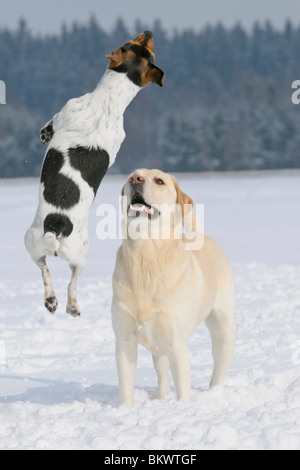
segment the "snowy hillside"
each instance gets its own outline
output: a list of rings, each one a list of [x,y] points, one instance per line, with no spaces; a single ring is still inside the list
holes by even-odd
[[[205,203],[205,231],[222,245],[231,261],[237,278],[237,320],[238,332],[236,352],[224,386],[208,391],[208,385],[212,370],[209,334],[202,325],[190,340],[192,372],[192,402],[176,402],[174,390],[162,401],[153,399],[156,382],[150,353],[140,348],[134,407],[118,406],[118,387],[114,351],[114,336],[111,325],[110,306],[112,293],[111,278],[119,240],[98,240],[95,229],[100,219],[96,212],[100,203],[113,204],[117,207],[124,177],[106,177],[91,211],[90,224],[90,249],[86,269],[79,282],[78,297],[83,315],[75,320],[65,313],[66,291],[70,276],[68,266],[60,260],[51,260],[50,264],[60,305],[56,315],[52,317],[43,307],[43,285],[39,271],[31,261],[23,246],[23,237],[34,216],[38,191],[38,181],[0,181],[0,449],[116,449],[181,450],[212,449],[300,449],[300,172],[279,173],[177,176],[181,186],[197,203]]]

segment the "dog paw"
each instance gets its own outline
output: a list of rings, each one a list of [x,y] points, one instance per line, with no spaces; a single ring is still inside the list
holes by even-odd
[[[81,314],[80,310],[79,309],[78,305],[72,304],[74,305],[69,305],[68,303],[66,311],[69,315],[75,318],[75,317],[79,317]]]
[[[48,311],[52,314],[54,314],[56,311],[58,306],[58,302],[56,297],[52,296],[54,297],[49,297],[45,299],[45,306]]]
[[[53,121],[51,121],[45,125],[41,130],[40,132],[40,136],[41,140],[44,144],[50,142],[54,134],[53,123]]]

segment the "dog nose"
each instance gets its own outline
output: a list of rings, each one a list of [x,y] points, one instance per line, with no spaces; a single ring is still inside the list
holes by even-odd
[[[145,179],[142,176],[138,175],[134,175],[129,179],[129,183],[136,185],[142,184],[145,183]]]

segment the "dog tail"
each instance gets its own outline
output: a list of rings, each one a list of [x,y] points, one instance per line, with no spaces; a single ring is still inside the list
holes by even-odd
[[[51,232],[48,232],[44,234],[44,241],[47,249],[51,254],[52,255],[58,256],[58,252],[60,247],[60,243],[55,234]]]
[[[54,213],[47,216],[44,222],[44,241],[47,247],[51,254],[57,256],[60,246],[60,239],[69,237],[73,230],[73,225],[69,218],[62,214]]]

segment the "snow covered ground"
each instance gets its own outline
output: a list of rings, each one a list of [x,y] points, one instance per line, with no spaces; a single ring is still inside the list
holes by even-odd
[[[124,177],[106,176],[91,212],[90,223],[90,250],[86,269],[79,282],[78,296],[83,313],[82,317],[75,319],[65,314],[66,290],[70,275],[67,265],[59,260],[51,260],[50,264],[60,305],[56,315],[52,317],[43,307],[43,287],[39,272],[30,259],[23,246],[23,236],[33,218],[37,202],[37,181],[0,181],[0,449],[95,449],[118,450],[275,449],[300,449],[300,172],[290,172],[177,176],[181,186],[197,203],[205,203],[205,231],[220,242],[232,262],[237,280],[237,322],[238,332],[236,353],[224,386],[208,391],[208,385],[212,369],[209,335],[202,325],[190,340],[192,372],[192,401],[176,402],[174,390],[161,402],[153,398],[156,383],[150,353],[140,348],[134,407],[118,406],[118,387],[114,351],[114,336],[111,325],[110,306],[112,293],[111,278],[119,240],[99,240],[96,235],[96,227],[100,219],[96,212],[100,203],[113,203],[117,208]]]

